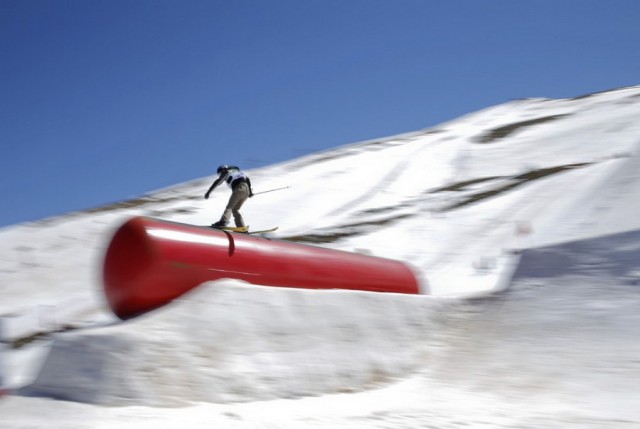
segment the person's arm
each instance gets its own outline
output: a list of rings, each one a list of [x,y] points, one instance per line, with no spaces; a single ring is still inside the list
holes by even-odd
[[[221,174],[213,183],[205,194],[204,198],[207,199],[209,198],[209,194],[223,181],[223,178],[225,174]]]

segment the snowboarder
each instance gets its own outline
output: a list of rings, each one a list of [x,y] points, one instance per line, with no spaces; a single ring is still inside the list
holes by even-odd
[[[239,211],[243,204],[248,198],[253,196],[250,177],[236,166],[220,165],[217,170],[218,177],[205,194],[204,198],[208,199],[211,192],[220,184],[225,181],[232,190],[232,194],[222,216],[218,222],[212,224],[211,226],[215,228],[220,227],[225,227],[228,223],[232,214],[233,215],[236,227],[246,227],[242,216]]]

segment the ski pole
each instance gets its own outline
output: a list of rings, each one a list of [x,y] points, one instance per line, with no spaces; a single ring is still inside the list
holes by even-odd
[[[253,193],[254,196],[259,194],[263,194],[265,193],[277,191],[290,188],[288,187],[290,186],[284,186],[286,187],[282,187],[269,190],[265,191],[257,192]]]

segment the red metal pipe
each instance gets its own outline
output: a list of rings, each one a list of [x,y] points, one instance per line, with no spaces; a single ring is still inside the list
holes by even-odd
[[[134,217],[123,224],[115,233],[106,252],[103,270],[104,288],[108,303],[118,317],[126,319],[159,307],[204,282],[227,278],[239,279],[253,284],[314,289],[343,289],[416,294],[420,293],[418,281],[410,268],[398,261],[283,241],[142,217]]]

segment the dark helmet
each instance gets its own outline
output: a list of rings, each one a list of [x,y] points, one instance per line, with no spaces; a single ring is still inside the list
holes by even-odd
[[[223,171],[227,171],[229,168],[229,166],[225,164],[221,165],[220,165],[217,170],[217,174],[221,174]]]

